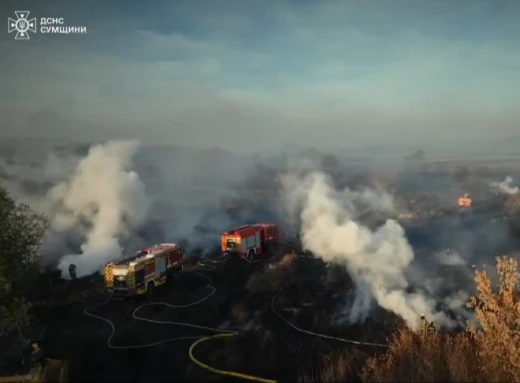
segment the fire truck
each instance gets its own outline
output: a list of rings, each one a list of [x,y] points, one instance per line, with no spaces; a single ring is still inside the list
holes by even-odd
[[[105,287],[116,296],[137,296],[145,294],[151,295],[155,287],[165,284],[170,276],[175,272],[182,271],[185,249],[179,245],[174,243],[163,243],[141,250],[136,253],[106,264],[104,270]]]
[[[221,248],[224,256],[238,256],[252,261],[256,255],[266,255],[271,247],[279,241],[279,234],[276,225],[271,223],[261,223],[257,224],[246,225],[235,228],[224,233],[221,238]]]

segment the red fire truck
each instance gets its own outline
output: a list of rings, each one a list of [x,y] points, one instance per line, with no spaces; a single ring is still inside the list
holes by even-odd
[[[257,224],[246,225],[235,228],[224,233],[221,238],[221,246],[223,255],[228,256],[237,255],[242,258],[246,258],[252,261],[256,255],[266,255],[268,251],[279,239],[279,234],[276,225],[271,223],[261,223]]]

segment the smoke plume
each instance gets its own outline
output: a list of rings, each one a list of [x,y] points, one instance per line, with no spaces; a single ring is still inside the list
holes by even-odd
[[[513,178],[511,176],[507,176],[504,181],[500,182],[496,182],[492,183],[492,186],[497,189],[503,193],[512,195],[518,193],[520,189],[516,186],[512,186],[513,182]]]
[[[69,263],[75,263],[80,276],[100,269],[105,261],[160,242],[179,242],[186,247],[187,256],[212,254],[218,247],[221,233],[237,225],[271,220],[279,225],[285,235],[299,234],[306,248],[327,261],[342,265],[355,280],[356,290],[347,300],[343,318],[351,322],[361,321],[373,313],[376,304],[396,313],[412,324],[420,312],[441,324],[452,324],[440,311],[466,315],[461,307],[474,286],[472,265],[493,264],[494,256],[508,253],[519,246],[509,230],[509,221],[493,219],[501,212],[500,206],[479,204],[480,211],[460,217],[455,203],[462,190],[476,193],[480,187],[483,202],[489,192],[490,178],[467,184],[455,185],[448,172],[421,173],[413,170],[400,172],[393,182],[382,182],[384,178],[373,176],[376,170],[393,175],[394,170],[386,164],[357,162],[340,157],[327,169],[320,165],[322,156],[284,152],[280,157],[260,158],[252,154],[242,155],[218,149],[199,149],[174,146],[149,146],[128,142],[111,142],[95,146],[91,144],[60,144],[29,140],[23,145],[0,146],[0,181],[14,197],[51,218],[52,226],[47,235],[41,258],[44,263],[60,266],[66,273]],[[414,219],[400,224],[392,219],[404,211],[416,214]],[[330,178],[315,169],[327,172]],[[394,197],[388,190],[397,190]]]
[[[218,248],[221,233],[242,224],[276,219],[279,209],[268,202],[276,197],[258,190],[258,186],[272,184],[272,168],[258,168],[258,159],[248,155],[244,156],[217,149],[199,149],[174,146],[151,146],[139,145],[135,142],[109,142],[100,145],[71,143],[58,145],[54,142],[33,142],[29,140],[7,150],[0,143],[0,182],[14,196],[51,220],[52,225],[46,236],[41,259],[42,263],[67,269],[69,263],[76,263],[78,275],[84,275],[100,269],[104,261],[117,257],[160,242],[179,242],[187,249],[187,257],[194,255],[210,255]]]
[[[375,208],[388,210],[388,204],[380,201],[389,201],[389,197],[380,198],[381,191],[360,194],[347,189],[337,192],[332,185],[332,180],[325,174],[318,172],[311,172],[305,175],[288,174],[283,178],[284,194],[291,212],[298,211],[300,218],[300,236],[304,247],[327,262],[333,262],[345,265],[356,284],[356,292],[349,316],[350,323],[366,318],[374,300],[379,306],[400,316],[412,327],[416,324],[419,316],[423,314],[440,324],[452,325],[450,319],[443,313],[436,310],[436,301],[421,293],[408,293],[409,284],[406,277],[406,270],[414,258],[414,253],[406,238],[404,230],[395,220],[389,219],[381,226],[373,230],[357,221],[358,214],[356,201],[361,195],[364,200],[371,199]]]
[[[52,229],[54,233],[66,232],[72,228],[80,226],[85,228],[85,240],[81,245],[81,254],[70,254],[62,257],[59,267],[66,274],[69,264],[74,263],[77,267],[78,276],[87,275],[100,269],[106,261],[122,254],[122,249],[119,241],[125,238],[146,219],[150,203],[145,191],[144,185],[137,174],[129,169],[132,159],[138,148],[137,142],[119,142],[115,141],[92,147],[85,158],[78,165],[70,181],[61,183],[50,190],[49,196],[55,207],[56,211],[52,221]]]

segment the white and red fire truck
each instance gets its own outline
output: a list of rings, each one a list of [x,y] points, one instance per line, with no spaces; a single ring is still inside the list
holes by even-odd
[[[221,248],[224,256],[233,256],[237,255],[242,258],[246,258],[252,261],[256,255],[266,255],[271,247],[279,241],[279,234],[276,225],[271,223],[261,223],[256,224],[246,225],[235,228],[224,233],[221,238]]]
[[[154,288],[166,283],[168,277],[171,273],[183,270],[184,248],[174,243],[163,243],[141,250],[136,253],[106,264],[104,271],[105,286],[116,295],[142,295],[146,293],[150,294]]]

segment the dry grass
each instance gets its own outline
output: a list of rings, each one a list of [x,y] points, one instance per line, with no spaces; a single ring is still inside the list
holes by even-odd
[[[457,335],[435,334],[427,336],[420,336],[407,329],[400,329],[392,337],[390,348],[386,353],[367,359],[362,375],[363,381],[378,382],[393,382],[397,381],[408,382],[467,382],[480,381],[478,365],[474,363],[477,355],[474,343],[468,332]]]
[[[458,334],[445,334],[419,335],[406,328],[399,329],[392,335],[389,349],[385,352],[367,359],[361,372],[352,369],[352,358],[345,354],[325,362],[318,374],[302,381],[347,381],[360,380],[370,382],[520,382],[520,304],[518,264],[515,259],[508,257],[497,257],[497,267],[499,278],[498,288],[493,290],[491,282],[485,271],[476,271],[475,278],[477,292],[468,305],[475,310],[478,326],[471,326]]]
[[[321,359],[321,366],[317,371],[313,371],[309,373],[304,373],[300,374],[298,381],[302,383],[327,382],[352,382],[361,381],[361,377],[364,363],[367,358],[367,354],[361,350],[351,350],[335,354],[323,356]]]

